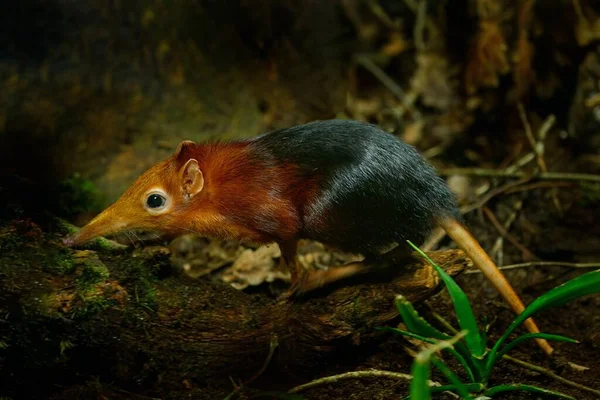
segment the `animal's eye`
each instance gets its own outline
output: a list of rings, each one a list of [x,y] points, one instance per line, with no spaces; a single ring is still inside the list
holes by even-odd
[[[166,203],[166,198],[159,194],[150,194],[147,199],[146,203],[149,208],[154,209],[163,208]]]

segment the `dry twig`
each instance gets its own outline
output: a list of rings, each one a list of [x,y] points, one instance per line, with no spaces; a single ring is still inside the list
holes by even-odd
[[[508,192],[513,189],[530,181],[532,178],[523,178],[518,181],[514,182],[510,182],[502,186],[491,191],[474,204],[463,207],[460,211],[465,214],[473,210],[478,209],[484,206],[493,198],[503,193]]]
[[[539,258],[534,255],[531,251],[526,248],[516,240],[513,235],[508,232],[500,223],[492,211],[487,207],[483,207],[482,209],[490,221],[502,236],[505,238],[521,251],[526,258],[531,259],[537,260]]]
[[[356,63],[362,66],[370,72],[393,94],[401,101],[405,108],[411,112],[413,118],[420,119],[420,113],[408,99],[403,89],[392,79],[378,66],[368,57],[364,55],[358,55],[354,58]]]
[[[570,181],[593,182],[600,183],[600,175],[577,173],[552,172],[533,174],[529,174],[522,172],[508,172],[494,169],[474,168],[450,168],[439,170],[440,174],[444,176],[455,175],[486,177],[522,178],[529,177],[532,179],[547,180],[559,180]]]
[[[522,104],[519,101],[518,108],[520,117],[524,126],[526,135],[535,155],[537,163],[542,173],[547,173],[548,171],[545,161],[543,157],[544,149],[543,141],[554,122],[553,116],[548,117],[542,126],[542,127],[538,133],[538,141],[535,140],[531,127],[527,118],[526,112]],[[558,193],[555,188],[552,193],[553,202],[558,212],[562,215],[562,207],[558,198]]]
[[[536,161],[541,171],[545,173],[548,172],[547,167],[543,158],[540,150],[537,145],[529,122],[523,105],[519,101],[518,105],[518,109],[520,117],[525,129],[525,133],[528,140],[536,157]]]
[[[289,390],[288,393],[295,393],[322,385],[331,383],[335,383],[341,380],[348,379],[353,379],[369,377],[383,377],[387,378],[405,380],[409,381],[412,380],[412,375],[403,373],[379,370],[367,370],[365,371],[358,371],[348,372],[340,374],[317,379],[302,385],[297,386]],[[430,381],[430,386],[440,386],[439,382]]]
[[[545,267],[554,266],[585,269],[592,268],[600,268],[600,263],[575,263],[555,261],[535,261],[531,262],[513,264],[499,267],[500,270],[508,270],[521,268],[538,267]],[[464,272],[470,274],[476,274],[482,272],[478,270],[475,269]]]
[[[513,211],[504,223],[503,228],[508,232],[512,225],[516,219],[519,212],[522,209],[523,203],[521,200],[515,202],[513,206]],[[504,238],[501,234],[497,239],[493,247],[492,248],[492,252],[497,252],[496,259],[498,260],[497,264],[503,264],[503,254]]]

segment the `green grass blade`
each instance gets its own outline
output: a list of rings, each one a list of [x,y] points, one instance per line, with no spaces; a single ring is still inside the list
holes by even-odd
[[[412,370],[413,379],[410,386],[410,400],[429,400],[431,395],[431,390],[429,378],[431,373],[431,362],[435,357],[435,353],[446,348],[450,348],[457,342],[467,335],[467,331],[461,331],[453,337],[448,340],[439,342],[432,346],[426,348],[417,354],[413,363]]]
[[[431,395],[431,390],[429,377],[431,373],[431,361],[437,351],[451,347],[468,333],[466,331],[462,331],[448,340],[439,342],[432,346],[426,348],[417,354],[413,363],[412,370],[412,374],[413,378],[410,385],[410,400],[429,400]]]
[[[465,344],[460,342],[454,344],[454,348],[459,355],[464,360],[464,364],[462,362],[460,363],[464,365],[471,382],[480,382],[484,372],[485,372],[485,364],[483,364],[481,360],[474,358],[473,356]]]
[[[432,355],[431,359],[431,363],[443,373],[448,379],[456,388],[456,390],[460,396],[464,399],[469,399],[470,395],[467,388],[453,371],[444,363],[436,357]]]
[[[492,354],[496,353],[502,344],[517,327],[536,312],[552,307],[560,306],[570,301],[583,296],[595,293],[600,292],[600,269],[586,273],[550,290],[532,302],[513,322],[498,341],[495,344],[491,352]],[[487,374],[490,371],[493,364],[493,357],[490,357],[487,366]]]
[[[573,400],[577,400],[573,397],[559,392],[552,391],[547,389],[540,388],[535,386],[520,384],[516,384],[512,385],[500,385],[490,388],[484,392],[484,396],[493,397],[497,394],[512,391],[523,391],[554,396],[560,398],[568,399]]]
[[[542,339],[558,341],[573,343],[579,343],[577,340],[567,337],[560,335],[541,333],[529,333],[521,336],[509,343],[501,350],[496,353],[493,353],[490,358],[491,360],[493,357],[492,364],[519,344],[524,341],[531,339],[542,338]]]
[[[421,317],[408,300],[403,295],[397,295],[395,301],[395,303],[399,313],[409,330],[417,334],[428,337],[443,340],[451,339],[451,336],[445,334],[434,327]]]
[[[448,347],[443,349],[452,354],[463,367],[469,378],[470,382],[476,382],[472,367],[463,356],[458,351],[451,347]],[[388,331],[393,332],[400,335],[409,337],[417,339],[427,343],[434,344],[439,343],[436,340],[419,335],[406,331],[395,328],[389,327],[379,327],[375,330]],[[456,343],[455,346],[459,344],[460,343]]]
[[[475,317],[468,299],[466,295],[454,280],[441,268],[434,263],[427,255],[411,242],[407,241],[409,245],[429,262],[436,270],[445,284],[452,299],[459,324],[462,330],[466,330],[467,334],[465,338],[465,341],[469,349],[474,356],[481,359],[484,355],[486,351],[486,346],[480,334]]]
[[[410,331],[423,337],[427,337],[442,340],[449,340],[451,336],[440,331],[434,327],[421,317],[408,300],[403,295],[398,295],[395,300],[395,303],[399,313]],[[478,380],[485,370],[485,365],[481,366],[472,357],[470,350],[461,342],[455,344],[455,348],[462,356],[462,363],[465,367],[470,379],[474,381]]]
[[[431,389],[429,384],[430,370],[430,362],[429,357],[425,358],[417,356],[417,357],[413,363],[412,370],[412,374],[413,378],[410,385],[410,400],[429,400],[431,396]]]
[[[431,338],[416,334],[412,332],[402,330],[397,328],[387,327],[376,327],[375,330],[382,331],[387,331],[395,333],[402,336],[405,336],[420,340],[424,342],[434,344],[438,342],[437,340]]]

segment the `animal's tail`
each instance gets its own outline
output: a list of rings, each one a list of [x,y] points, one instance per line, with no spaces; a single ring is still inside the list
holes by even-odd
[[[486,276],[517,315],[522,313],[525,307],[518,295],[499,269],[474,237],[463,224],[451,217],[439,218],[438,223],[458,245],[472,260],[475,266]],[[537,343],[544,352],[549,355],[553,352],[553,349],[547,341],[543,339],[536,339]],[[523,323],[530,333],[538,333],[539,329],[533,319],[529,318]]]

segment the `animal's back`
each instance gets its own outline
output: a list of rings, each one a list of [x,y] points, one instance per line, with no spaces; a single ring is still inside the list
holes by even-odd
[[[271,155],[274,161],[282,164],[289,163],[296,165],[300,174],[306,178],[317,177],[319,189],[313,197],[309,199],[301,211],[302,225],[302,236],[336,246],[344,250],[363,253],[377,253],[392,243],[408,239],[416,243],[421,243],[434,225],[433,217],[447,215],[460,219],[454,196],[445,183],[419,153],[411,146],[373,125],[356,121],[340,120],[330,120],[316,122],[271,132],[260,136],[253,140],[253,146]]]

